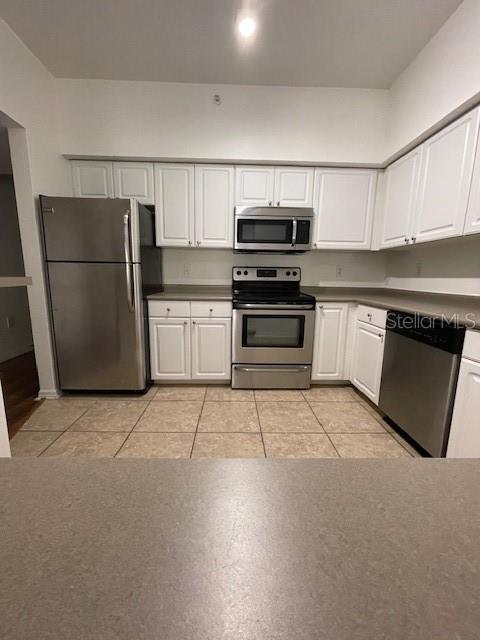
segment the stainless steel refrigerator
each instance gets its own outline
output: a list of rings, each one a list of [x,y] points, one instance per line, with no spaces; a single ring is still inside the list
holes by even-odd
[[[161,290],[161,252],[155,245],[153,213],[134,200],[40,196],[42,227],[59,386],[62,390],[79,391],[140,391],[145,389],[149,381],[147,316],[145,294]]]

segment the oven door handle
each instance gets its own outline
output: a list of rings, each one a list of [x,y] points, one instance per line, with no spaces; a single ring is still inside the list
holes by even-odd
[[[249,373],[262,372],[268,371],[269,372],[293,372],[297,373],[309,369],[309,366],[305,366],[301,365],[292,367],[277,368],[273,368],[269,365],[267,370],[267,368],[263,367],[264,368],[247,367],[239,365],[233,365],[235,370],[241,371]]]
[[[289,310],[293,311],[298,310],[314,310],[313,306],[308,304],[302,305],[277,305],[273,304],[269,305],[265,304],[245,303],[235,303],[234,309],[241,309],[264,310]]]
[[[296,244],[297,232],[297,222],[296,218],[293,218],[292,235],[292,241],[291,245],[293,248]]]

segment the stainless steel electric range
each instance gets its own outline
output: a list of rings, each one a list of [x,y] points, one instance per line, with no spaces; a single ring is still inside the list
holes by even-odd
[[[281,388],[304,389],[310,387],[314,336],[315,298],[300,291],[301,268],[233,267],[233,276],[232,388]]]

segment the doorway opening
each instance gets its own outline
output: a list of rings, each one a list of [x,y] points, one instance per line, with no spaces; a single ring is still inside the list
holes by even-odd
[[[0,308],[0,378],[2,385],[9,438],[11,439],[38,405],[37,399],[39,388],[39,382],[33,344],[32,330],[27,290],[24,280],[25,272],[10,149],[8,138],[8,128],[0,125]]]

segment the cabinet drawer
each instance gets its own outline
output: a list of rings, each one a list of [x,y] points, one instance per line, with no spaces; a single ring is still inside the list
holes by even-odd
[[[230,302],[216,301],[191,301],[191,313],[192,317],[205,318],[211,317],[224,318],[232,317],[232,305]]]
[[[186,301],[153,300],[148,302],[149,317],[190,317],[190,302]]]
[[[480,362],[480,331],[468,330],[465,336],[465,340],[463,348],[462,357],[470,359],[475,361]]]
[[[377,327],[382,328],[386,328],[386,321],[387,311],[385,310],[363,305],[359,305],[357,315],[358,320]]]

